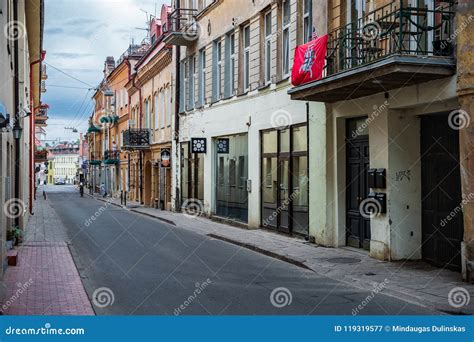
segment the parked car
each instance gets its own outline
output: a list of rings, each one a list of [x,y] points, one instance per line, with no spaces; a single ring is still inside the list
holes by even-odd
[[[57,185],[64,185],[66,184],[64,180],[62,179],[57,179],[54,184]]]

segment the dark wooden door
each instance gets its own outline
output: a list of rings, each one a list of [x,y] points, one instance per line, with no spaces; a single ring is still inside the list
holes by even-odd
[[[459,160],[459,131],[449,128],[447,115],[438,115],[434,116],[421,116],[421,155],[422,183],[422,258],[438,266],[457,270],[461,270],[461,243],[463,236],[463,214],[461,210],[461,182]]]
[[[370,218],[362,215],[360,208],[360,203],[367,198],[369,191],[367,180],[367,174],[369,167],[369,141],[368,136],[360,136],[346,141],[346,157],[347,161],[346,182],[346,221],[347,245],[358,248],[370,249],[370,240],[371,236],[370,227]]]

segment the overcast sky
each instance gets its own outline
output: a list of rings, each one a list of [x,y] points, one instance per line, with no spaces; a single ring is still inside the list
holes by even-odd
[[[42,101],[50,105],[47,131],[47,139],[76,140],[80,135],[64,129],[66,127],[74,127],[84,133],[87,129],[87,121],[92,111],[93,104],[91,98],[93,91],[88,89],[96,86],[101,81],[103,66],[106,56],[114,56],[117,60],[133,40],[138,44],[146,35],[145,31],[136,28],[146,28],[146,15],[142,10],[147,11],[152,14],[160,12],[164,0],[45,0],[44,48],[47,52],[46,57],[48,80],[46,82],[47,93],[43,94]],[[52,67],[55,67],[79,80],[75,80]]]

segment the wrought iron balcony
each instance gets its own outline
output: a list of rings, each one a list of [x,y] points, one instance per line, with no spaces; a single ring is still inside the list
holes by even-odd
[[[450,1],[439,2],[433,9],[404,6],[402,1],[395,1],[369,13],[362,18],[349,24],[336,29],[328,34],[328,39],[325,68],[322,79],[293,89],[289,91],[293,99],[302,99],[327,102],[332,102],[361,97],[392,89],[408,86],[452,75],[455,70],[455,62],[453,58],[454,3]]]
[[[120,151],[116,150],[106,150],[104,154],[104,164],[119,164],[120,162]]]
[[[89,164],[93,166],[96,165],[101,165],[102,161],[102,154],[99,152],[90,152],[90,157]]]
[[[150,149],[150,137],[151,133],[149,129],[143,129],[131,128],[123,132],[123,144],[122,149],[127,150],[131,150]]]
[[[35,150],[34,155],[34,159],[35,163],[39,163],[46,162],[47,160],[48,151],[46,150]]]
[[[200,26],[196,19],[197,10],[181,8],[175,10],[169,14],[167,25],[164,30],[164,42],[167,44],[181,46],[191,46],[198,39],[200,31]]]

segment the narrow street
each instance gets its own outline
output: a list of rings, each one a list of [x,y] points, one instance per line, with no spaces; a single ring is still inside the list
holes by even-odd
[[[109,314],[121,315],[136,314],[222,314],[311,314],[322,315],[341,314],[350,315],[353,309],[363,302],[370,293],[359,290],[304,269],[219,240],[202,235],[98,201],[88,196],[82,198],[72,186],[47,187],[47,197],[64,226],[64,233],[86,290],[98,315]],[[429,310],[380,293],[366,304],[360,314],[434,314],[439,312]],[[270,300],[272,290],[285,287],[290,294],[290,301],[281,309]],[[106,288],[105,302],[101,301],[100,294],[94,301],[94,292]]]

